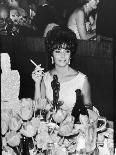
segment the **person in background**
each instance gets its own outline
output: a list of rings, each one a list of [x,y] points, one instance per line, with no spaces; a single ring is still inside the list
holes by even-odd
[[[0,35],[7,35],[7,29],[6,31],[7,23],[7,17],[8,19],[10,14],[8,6],[4,4],[0,4]]]
[[[18,10],[14,8],[15,9],[11,9],[10,12],[10,18],[13,22],[18,24],[18,20],[19,16]]]
[[[21,23],[26,23],[26,20],[28,18],[28,14],[25,9],[21,7],[21,2],[22,2],[21,0],[6,0],[10,8],[11,12],[15,12],[17,17],[19,17],[18,20],[20,20],[20,25]],[[15,9],[16,11],[14,11]],[[18,16],[17,16],[18,13]],[[13,10],[13,11],[12,11]],[[12,13],[11,14],[12,14]],[[13,13],[14,14],[14,13]],[[21,22],[22,21],[22,22]]]
[[[95,29],[95,23],[97,23],[92,21],[94,20],[93,19],[91,15],[90,17],[91,12],[96,9],[97,9],[97,6],[99,2],[99,0],[78,0],[77,3],[77,7],[69,17],[67,25],[68,27],[69,28],[75,32],[77,39],[88,40],[94,38],[96,36],[96,32],[94,30],[93,34],[91,31]],[[97,15],[95,18],[95,21],[96,21]]]
[[[59,84],[60,82],[59,101],[63,102],[62,109],[67,113],[71,113],[76,101],[76,95],[75,91],[76,89],[80,89],[82,93],[84,98],[84,102],[85,106],[90,108],[92,107],[91,94],[90,85],[87,76],[79,71],[78,71],[74,69],[70,66],[70,62],[76,51],[77,47],[77,41],[75,33],[67,27],[55,26],[54,28],[47,33],[45,40],[45,46],[49,56],[51,57],[51,63],[53,64],[53,68],[45,73],[44,75],[42,69],[39,64],[32,73],[32,79],[34,80],[35,84],[35,100],[37,101],[38,100],[45,99],[49,102],[45,103],[41,102],[38,103],[40,108],[44,107],[45,108],[49,105],[53,103],[53,91],[51,85],[52,80],[53,82],[53,76],[57,74],[58,80]]]
[[[20,22],[22,19],[22,23],[24,23],[28,15],[26,11],[22,8],[21,8],[20,4],[21,0],[6,0],[7,4],[10,8],[10,17],[13,21],[14,23],[14,17],[16,21],[17,20],[18,23],[20,19]]]
[[[18,35],[19,31],[18,21],[19,15],[18,10],[16,8],[12,8],[12,10],[7,4],[3,3],[5,4],[1,4],[0,7],[0,13],[1,11],[0,16],[0,28],[1,26],[0,31],[1,31],[0,33],[1,35],[5,35],[12,36],[10,35],[14,36]]]
[[[59,23],[59,18],[57,13],[56,12],[55,8],[50,5],[48,0],[39,0],[39,6],[38,6],[36,14],[33,19],[32,22],[35,27],[37,27],[39,33],[38,34],[38,35],[43,37],[44,33],[45,30],[47,25],[53,23],[57,24],[58,21]]]
[[[24,7],[25,9],[25,4],[23,7],[24,1],[20,0],[6,0],[10,8],[10,17],[13,23],[14,27],[18,27],[18,31],[17,31],[19,35],[24,36],[30,36],[34,35],[35,37],[36,33],[36,28],[31,22],[30,14],[28,14],[28,9],[25,10]],[[24,2],[28,5],[28,3],[26,3],[28,1],[24,0],[26,1]],[[26,6],[28,7],[30,6]]]

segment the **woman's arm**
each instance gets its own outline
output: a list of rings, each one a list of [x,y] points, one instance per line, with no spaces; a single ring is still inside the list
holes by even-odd
[[[79,10],[76,14],[76,19],[75,17],[78,33],[79,31],[80,39],[84,40],[88,40],[95,36],[97,34],[95,32],[91,34],[89,33],[87,33],[85,21],[85,16],[83,11],[81,10]]]
[[[43,69],[39,66],[38,65],[32,73],[32,79],[34,80],[35,84],[35,88],[34,99],[37,101],[40,97],[41,99],[41,84],[43,76],[43,70],[42,72]]]
[[[38,84],[36,81],[35,86],[35,90],[34,99],[37,100],[41,98],[42,99],[44,99],[46,95],[46,90],[43,78],[40,83],[39,81]]]
[[[36,101],[41,98],[41,94],[40,83],[35,83],[35,88],[34,97],[35,101]]]
[[[46,96],[46,89],[45,84],[43,79],[42,78],[41,87],[41,91],[40,89],[41,93],[41,97],[43,100]]]
[[[83,97],[85,106],[89,107],[88,108],[92,106],[91,95],[91,90],[89,82],[87,78],[85,78],[84,84],[82,90]]]
[[[47,104],[47,102],[45,101],[47,101],[45,97],[46,95],[45,91],[46,93],[45,83],[44,85],[44,81],[42,78],[40,85],[36,85],[35,88],[35,101],[37,101],[37,109],[45,109]]]

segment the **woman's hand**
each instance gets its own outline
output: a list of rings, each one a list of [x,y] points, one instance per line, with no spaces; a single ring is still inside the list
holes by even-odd
[[[33,79],[35,83],[40,83],[43,76],[44,76],[44,72],[42,71],[45,69],[40,67],[41,65],[42,64],[38,65],[32,73],[32,79]]]

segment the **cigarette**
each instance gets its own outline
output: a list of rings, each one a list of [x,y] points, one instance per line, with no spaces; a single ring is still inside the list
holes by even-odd
[[[30,60],[30,61],[33,65],[34,63],[34,66],[38,67],[39,65],[40,69],[38,70],[41,70],[43,74],[44,74],[43,70],[45,69],[40,67],[41,65],[42,64],[38,65],[31,59]]]
[[[33,64],[37,67],[38,66],[34,61],[30,59],[30,60],[32,63]]]

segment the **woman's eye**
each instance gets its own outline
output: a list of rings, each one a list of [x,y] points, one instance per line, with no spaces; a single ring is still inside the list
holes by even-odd
[[[66,50],[66,53],[70,53],[70,50]]]
[[[58,50],[53,51],[58,54],[63,53],[69,54],[70,52],[70,50],[63,50],[65,51]]]
[[[60,51],[58,50],[56,50],[55,53],[60,53]]]

